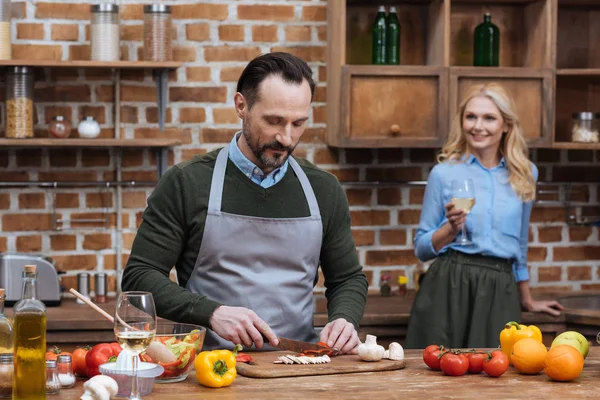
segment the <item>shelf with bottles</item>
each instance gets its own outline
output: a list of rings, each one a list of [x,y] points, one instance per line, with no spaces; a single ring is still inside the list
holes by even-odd
[[[552,0],[522,1],[503,2],[498,1],[450,1],[450,66],[472,66],[477,65],[477,58],[483,58],[489,47],[487,43],[494,41],[494,37],[498,38],[497,67],[552,68],[551,40]],[[474,47],[479,44],[480,50]],[[488,65],[484,63],[478,65]]]
[[[556,68],[562,70],[570,69],[581,70],[584,75],[586,69],[591,73],[600,74],[600,0],[591,1],[571,0],[558,0],[557,44]]]
[[[600,114],[600,76],[557,75],[556,80],[555,116],[554,133],[554,144],[563,148],[600,148],[600,142],[598,136],[600,129],[600,118],[596,116]],[[586,120],[584,116],[576,115],[583,112],[591,113],[592,120]]]

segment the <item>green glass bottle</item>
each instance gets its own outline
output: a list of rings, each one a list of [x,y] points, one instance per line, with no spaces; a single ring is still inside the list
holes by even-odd
[[[381,5],[378,10],[372,30],[372,64],[386,64],[386,22],[385,7]]]
[[[391,7],[387,17],[386,22],[386,48],[387,64],[397,65],[400,64],[400,25],[396,10],[396,7]]]
[[[474,33],[474,56],[473,58],[474,66],[490,66],[495,67],[499,66],[499,37],[500,35],[498,27],[491,22],[491,13],[484,13],[484,21],[475,28]]]

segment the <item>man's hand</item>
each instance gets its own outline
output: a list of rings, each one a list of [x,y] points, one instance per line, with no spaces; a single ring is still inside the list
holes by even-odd
[[[340,350],[339,354],[357,354],[357,349],[360,342],[357,332],[353,325],[343,318],[340,318],[328,323],[323,329],[320,334],[320,341],[327,343],[328,346],[332,348],[336,348]]]
[[[263,337],[261,333],[267,338],[272,345],[276,346],[279,343],[277,337],[268,325],[252,310],[242,307],[219,306],[214,312],[209,320],[212,330],[218,334],[219,336],[236,344],[242,344],[246,347],[251,347],[253,343],[259,349],[263,347],[264,343]]]

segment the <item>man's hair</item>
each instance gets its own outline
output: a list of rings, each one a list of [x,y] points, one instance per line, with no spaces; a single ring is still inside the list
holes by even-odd
[[[257,57],[250,62],[245,68],[238,81],[237,90],[245,97],[249,110],[258,99],[259,84],[270,75],[275,75],[279,76],[286,82],[301,85],[304,79],[308,82],[311,92],[311,101],[314,94],[315,83],[312,78],[312,71],[306,62],[294,55],[284,52],[272,52]]]

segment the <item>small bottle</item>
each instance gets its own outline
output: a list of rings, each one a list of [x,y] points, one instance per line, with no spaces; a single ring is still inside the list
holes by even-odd
[[[398,277],[399,291],[399,295],[402,296],[407,296],[408,292],[407,289],[408,277],[404,276],[400,276]]]
[[[12,321],[9,317],[5,315],[4,311],[5,293],[5,289],[0,288],[0,354],[13,353],[13,325]]]
[[[13,354],[11,353],[4,353],[0,355],[0,398],[12,398],[12,393],[14,369],[13,365],[14,361]]]
[[[37,298],[37,274],[35,265],[24,265],[22,297],[13,307],[14,323],[14,365],[13,400],[45,399],[46,391],[46,362],[45,358],[46,348],[46,309],[44,303]]]
[[[107,299],[106,294],[106,273],[97,273],[95,276],[95,303],[101,304],[106,303]]]
[[[491,13],[484,13],[484,21],[475,28],[474,33],[474,54],[473,58],[474,66],[490,66],[495,67],[499,66],[499,36],[500,36],[498,27],[491,22]]]
[[[90,277],[88,273],[79,273],[78,276],[78,289],[77,289],[80,294],[88,299],[90,299],[90,295],[89,291],[90,285]],[[84,302],[78,298],[77,298],[76,302],[79,304],[85,304],[85,302]]]
[[[388,275],[385,275],[381,277],[380,291],[381,296],[390,296],[391,294],[391,288],[389,284],[389,280],[392,278]]]
[[[56,394],[60,391],[61,385],[58,377],[57,366],[57,360],[46,360],[46,370],[45,393],[48,394]]]
[[[69,355],[59,355],[57,358],[58,379],[62,388],[70,388],[74,386],[76,379],[73,372],[72,363],[72,357]]]
[[[380,6],[377,13],[372,30],[372,64],[383,65],[381,64],[386,64],[386,21],[385,8],[384,6]]]
[[[387,64],[396,65],[400,64],[400,25],[396,10],[396,7],[391,6],[386,21],[386,50]]]

